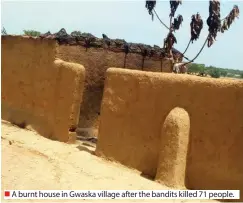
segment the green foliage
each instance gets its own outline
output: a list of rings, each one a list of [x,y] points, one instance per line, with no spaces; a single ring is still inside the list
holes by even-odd
[[[221,76],[226,77],[228,73],[226,72],[228,71],[222,70],[221,69],[220,74]]]
[[[24,31],[24,35],[35,37],[41,36],[40,35],[41,33],[37,31],[33,30],[24,30],[23,33]]]
[[[213,68],[209,71],[209,75],[214,78],[219,78],[221,73],[219,69],[215,68]]]
[[[193,63],[189,64],[188,65],[188,73],[194,73],[201,76],[208,75],[215,78],[224,77],[239,78],[239,77],[243,78],[243,71],[241,70],[227,69],[219,68],[212,66],[208,66],[207,68],[204,64],[200,64]]]
[[[203,64],[198,64],[192,63],[188,65],[188,72],[191,73],[204,73],[205,71],[205,65]]]

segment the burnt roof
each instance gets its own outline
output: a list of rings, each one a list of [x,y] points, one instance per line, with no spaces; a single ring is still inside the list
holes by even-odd
[[[109,50],[117,52],[121,52],[134,53],[145,55],[143,56],[155,57],[155,58],[163,56],[165,54],[165,50],[156,45],[152,46],[140,43],[129,43],[127,42],[123,39],[110,39],[107,35],[103,34],[102,35],[103,38],[98,38],[93,35],[89,33],[82,33],[79,31],[74,31],[69,35],[63,27],[59,32],[52,34],[50,32],[40,35],[41,38],[52,38],[57,40],[60,45],[79,45],[83,46],[87,48],[95,47],[96,48],[109,48]],[[173,54],[178,54],[182,55],[182,53],[181,52],[174,48],[172,50]]]

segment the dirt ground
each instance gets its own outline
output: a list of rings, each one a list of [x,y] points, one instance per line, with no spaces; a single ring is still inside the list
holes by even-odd
[[[140,176],[139,172],[127,168],[116,163],[109,162],[97,157],[92,154],[95,148],[91,146],[87,146],[84,142],[78,141],[74,144],[70,145],[62,143],[56,141],[52,141],[40,136],[35,132],[25,129],[21,129],[6,122],[2,121],[2,171],[2,201],[7,202],[14,202],[14,200],[3,200],[3,191],[7,189],[16,190],[64,190],[89,190],[93,189],[102,190],[110,189],[117,190],[121,189],[132,190],[159,190],[167,188],[155,182]],[[165,202],[191,202],[188,200],[184,201],[180,200],[158,200]],[[80,202],[80,200],[70,200],[66,201],[60,200],[62,202],[69,202],[71,201]],[[18,201],[17,202],[38,202],[33,200],[25,201]],[[135,202],[135,200],[124,201],[127,202]],[[54,202],[46,200],[41,202]],[[91,200],[85,200],[85,202],[91,202]],[[152,202],[148,200],[145,202]],[[157,200],[151,200],[156,202]]]

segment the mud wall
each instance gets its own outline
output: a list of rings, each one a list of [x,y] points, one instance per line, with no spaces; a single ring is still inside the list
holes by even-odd
[[[9,121],[23,127],[29,126],[45,137],[65,142],[70,141],[75,138],[75,132],[78,122],[84,82],[84,67],[78,64],[68,63],[58,59],[55,60],[56,48],[56,40],[26,38],[19,36],[3,36],[2,39],[2,97],[2,119]]]
[[[84,65],[86,71],[85,88],[83,100],[81,107],[80,117],[79,124],[79,128],[91,128],[91,134],[97,136],[97,130],[99,123],[99,119],[100,109],[103,92],[105,73],[108,67],[124,67],[127,69],[133,69],[156,72],[171,72],[172,68],[171,61],[165,59],[161,59],[153,57],[145,57],[144,62],[143,61],[143,56],[140,54],[128,53],[126,57],[124,52],[121,51],[117,52],[108,50],[110,49],[96,48],[91,47],[87,49],[82,46],[76,46],[60,45],[57,49],[57,57],[58,57],[66,61],[78,63]]]
[[[174,175],[178,175],[175,170],[180,173],[176,164],[184,164],[185,172],[184,178],[186,187],[190,189],[239,189],[243,190],[243,164],[242,159],[243,137],[243,82],[239,80],[237,81],[220,79],[202,78],[194,76],[170,74],[166,73],[162,74],[112,68],[107,71],[107,75],[103,100],[102,102],[98,144],[97,145],[96,154],[120,162],[125,165],[139,170],[144,174],[156,177],[156,173],[168,172],[172,178],[170,168],[174,170]],[[187,151],[182,146],[186,146],[187,138],[189,141]],[[161,163],[162,160],[168,163]],[[178,181],[182,181],[181,177]],[[160,167],[159,171],[156,169]]]

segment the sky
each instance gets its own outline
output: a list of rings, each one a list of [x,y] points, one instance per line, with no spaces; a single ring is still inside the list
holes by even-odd
[[[57,32],[64,27],[69,34],[73,31],[89,32],[97,37],[101,38],[103,33],[113,39],[124,39],[128,42],[149,44],[150,46],[157,45],[161,47],[168,32],[166,28],[162,26],[156,17],[152,20],[145,6],[145,0],[108,0],[104,1],[100,0],[58,1],[28,1],[16,0],[14,1],[6,0],[1,2],[1,22],[8,34],[23,34],[23,30],[36,30],[42,33],[49,31],[53,33]],[[240,16],[225,33],[219,33],[216,42],[209,48],[206,46],[195,62],[207,65],[210,65],[222,68],[237,69],[243,70],[243,65],[242,61],[243,53],[243,17]],[[204,26],[199,39],[193,43],[185,54],[188,58],[192,59],[196,56],[203,44],[208,33],[208,27],[206,23],[209,10],[209,2],[205,0],[201,1],[197,0],[192,1],[184,0],[177,10],[176,15],[181,14],[184,19],[182,26],[175,34],[178,42],[174,47],[183,53],[190,39],[190,23],[192,14],[199,12],[204,21]],[[170,13],[169,1],[157,1],[156,10],[161,19],[168,25],[169,23],[169,11]],[[243,1],[235,1],[223,0],[221,3],[221,14],[222,18],[228,14],[235,4],[239,5],[240,10],[243,9]]]

